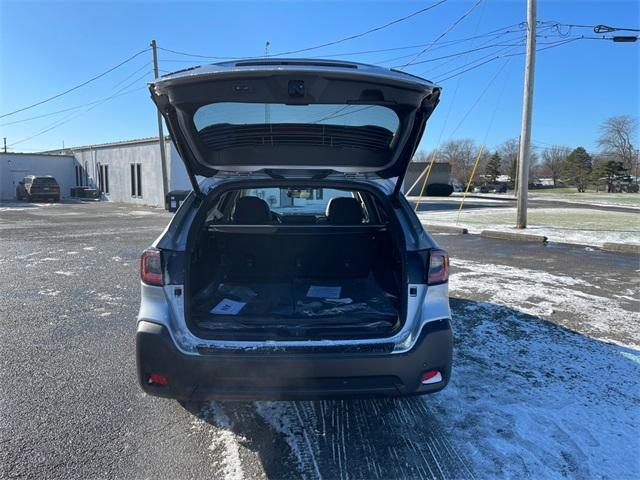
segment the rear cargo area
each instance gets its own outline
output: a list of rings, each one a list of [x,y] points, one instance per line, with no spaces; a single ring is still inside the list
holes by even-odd
[[[402,274],[400,257],[385,226],[375,225],[341,226],[331,225],[302,225],[252,226],[209,225],[200,235],[197,251],[192,253],[190,269],[190,323],[201,337],[257,340],[374,338],[392,335],[402,325],[400,279]]]

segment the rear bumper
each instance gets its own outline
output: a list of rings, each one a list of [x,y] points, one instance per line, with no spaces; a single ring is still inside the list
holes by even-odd
[[[138,379],[143,390],[152,395],[184,400],[235,399],[297,399],[372,396],[391,396],[432,393],[444,388],[450,379],[452,355],[452,335],[450,321],[445,319],[425,325],[420,338],[411,351],[400,354],[381,353],[369,354],[330,354],[284,353],[276,352],[262,353],[244,352],[186,355],[178,350],[164,326],[144,321],[139,322],[136,340]],[[420,380],[422,372],[433,369],[440,370],[443,381],[430,385],[421,385]],[[150,373],[164,375],[169,383],[163,386],[148,383]]]
[[[44,199],[42,200],[51,199],[57,199],[60,197],[60,193],[55,191],[50,191],[52,192],[38,192],[28,193],[27,195],[33,200]]]

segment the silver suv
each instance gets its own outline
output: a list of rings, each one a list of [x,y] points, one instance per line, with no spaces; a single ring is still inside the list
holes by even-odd
[[[140,385],[148,394],[184,400],[223,398],[318,398],[342,396],[427,394],[443,389],[450,378],[452,354],[451,315],[448,298],[448,256],[424,230],[401,191],[403,178],[430,116],[438,102],[440,89],[426,80],[405,73],[361,64],[328,61],[266,59],[222,63],[189,69],[163,77],[150,86],[152,97],[165,120],[194,187],[165,231],[141,257],[142,300],[137,323],[137,363]]]

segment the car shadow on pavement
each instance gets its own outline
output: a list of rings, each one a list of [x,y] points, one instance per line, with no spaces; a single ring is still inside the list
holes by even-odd
[[[493,303],[454,298],[451,302],[453,311],[455,347],[452,381],[443,392],[423,397],[304,401],[214,402],[187,405],[189,411],[223,435],[231,433],[240,451],[259,460],[267,478],[472,478],[476,476],[556,475],[560,472],[586,478],[599,475],[601,465],[588,461],[588,455],[602,455],[601,464],[606,464],[610,449],[616,447],[612,429],[625,433],[620,424],[633,424],[631,414],[615,422],[633,402],[633,391],[638,392],[638,376],[622,379],[620,388],[630,390],[626,395],[595,380],[594,375],[604,379],[611,369],[632,368],[634,350],[587,337],[541,318]],[[581,435],[588,437],[595,450],[587,452]],[[606,436],[601,443],[591,439],[605,430]],[[558,406],[584,403],[568,410]],[[576,419],[585,421],[571,427]],[[530,434],[539,441],[531,443]]]

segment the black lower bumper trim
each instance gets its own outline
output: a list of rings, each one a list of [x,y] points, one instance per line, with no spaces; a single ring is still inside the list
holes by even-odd
[[[227,354],[205,355],[186,355],[178,350],[164,326],[148,322],[139,322],[136,340],[138,377],[142,388],[150,395],[187,400],[230,399],[288,399],[410,395],[436,392],[445,387],[451,377],[452,337],[450,321],[445,319],[427,324],[413,349],[402,354],[378,353],[303,353],[299,352],[248,354],[236,350]],[[430,385],[422,385],[420,379],[422,372],[433,369],[442,371],[443,381]],[[165,376],[167,385],[150,384],[148,378],[153,373]]]

